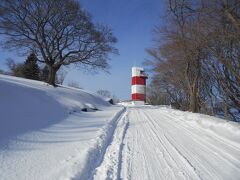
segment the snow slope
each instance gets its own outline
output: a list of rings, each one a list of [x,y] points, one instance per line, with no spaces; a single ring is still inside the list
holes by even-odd
[[[8,76],[0,75],[0,173],[0,179],[9,180],[7,179],[16,180],[35,179],[39,180],[52,179],[85,179],[92,176],[95,168],[99,164],[110,141],[118,119],[121,115],[125,108],[118,106],[112,106],[101,97],[93,93],[86,91],[73,88],[63,87],[54,88],[46,83]],[[81,108],[87,108],[92,112],[82,112]]]
[[[239,124],[204,115],[196,114],[174,110],[166,107],[160,107],[147,106],[143,107],[129,107],[119,122],[117,127],[113,136],[113,140],[107,149],[103,160],[97,168],[93,179],[123,179],[144,180],[148,179],[155,180],[174,179],[179,180],[184,179],[195,180],[199,179],[208,180],[236,180],[240,179],[240,126]]]

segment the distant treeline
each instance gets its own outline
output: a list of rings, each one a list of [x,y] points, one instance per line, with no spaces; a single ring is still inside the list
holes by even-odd
[[[165,16],[163,18],[164,23],[155,28],[155,46],[147,50],[151,58],[145,61],[145,65],[150,67],[153,76],[151,87],[148,91],[148,101],[152,104],[169,104],[178,109],[215,115],[225,116],[226,119],[240,121],[240,0],[234,0],[168,0],[166,5],[167,9]]]

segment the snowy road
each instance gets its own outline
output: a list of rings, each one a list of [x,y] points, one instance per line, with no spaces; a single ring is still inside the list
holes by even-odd
[[[130,107],[120,119],[116,128],[113,138],[106,151],[103,159],[100,165],[95,171],[94,179],[132,179],[136,180],[145,179],[157,180],[172,179],[188,179],[195,180],[199,179],[208,180],[223,179],[227,180],[236,179],[240,179],[240,129],[238,124],[231,125],[225,121],[219,123],[221,120],[207,116],[178,111],[167,108],[151,107],[137,107],[139,108]]]

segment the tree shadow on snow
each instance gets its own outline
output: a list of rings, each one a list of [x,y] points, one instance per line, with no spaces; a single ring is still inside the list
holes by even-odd
[[[41,129],[47,127],[60,121],[67,117],[67,113],[65,109],[54,99],[49,96],[43,91],[28,87],[21,86],[6,82],[2,81],[0,85],[0,95],[1,99],[0,106],[0,148],[4,146],[9,140],[19,135],[32,131]]]

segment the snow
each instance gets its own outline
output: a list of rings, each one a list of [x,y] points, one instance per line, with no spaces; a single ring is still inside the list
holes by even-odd
[[[94,179],[134,179],[132,180],[151,179],[155,180],[162,179],[174,179],[178,180],[185,179],[202,179],[206,180],[221,179],[228,180],[235,179],[239,179],[240,175],[240,124],[229,122],[209,116],[174,110],[166,107],[143,106],[141,107],[129,107],[121,119],[113,136],[113,140],[107,149],[103,161],[96,169]]]
[[[135,180],[148,179],[172,179],[176,180],[187,179],[198,179],[211,180],[215,179],[232,180],[239,179],[240,175],[240,124],[205,115],[175,110],[164,106],[124,106],[120,105],[112,106],[97,94],[87,91],[62,86],[57,88],[47,85],[46,83],[18,78],[0,75],[0,179],[22,180],[29,179],[43,180],[47,179],[56,180],[78,179],[82,180],[93,179],[99,180],[106,179],[131,179]],[[80,111],[85,108],[89,111],[87,112]]]
[[[115,124],[117,120],[124,108],[120,106],[112,106],[98,95],[90,92],[73,88],[63,87],[55,88],[46,84],[46,83],[7,76],[0,75],[0,163],[0,179],[9,179],[13,180],[26,179],[52,179],[68,179],[84,177],[91,177],[91,170],[95,168],[103,155],[104,149],[106,149],[109,140],[112,136]],[[82,112],[81,109],[86,107],[91,108],[91,112]]]

